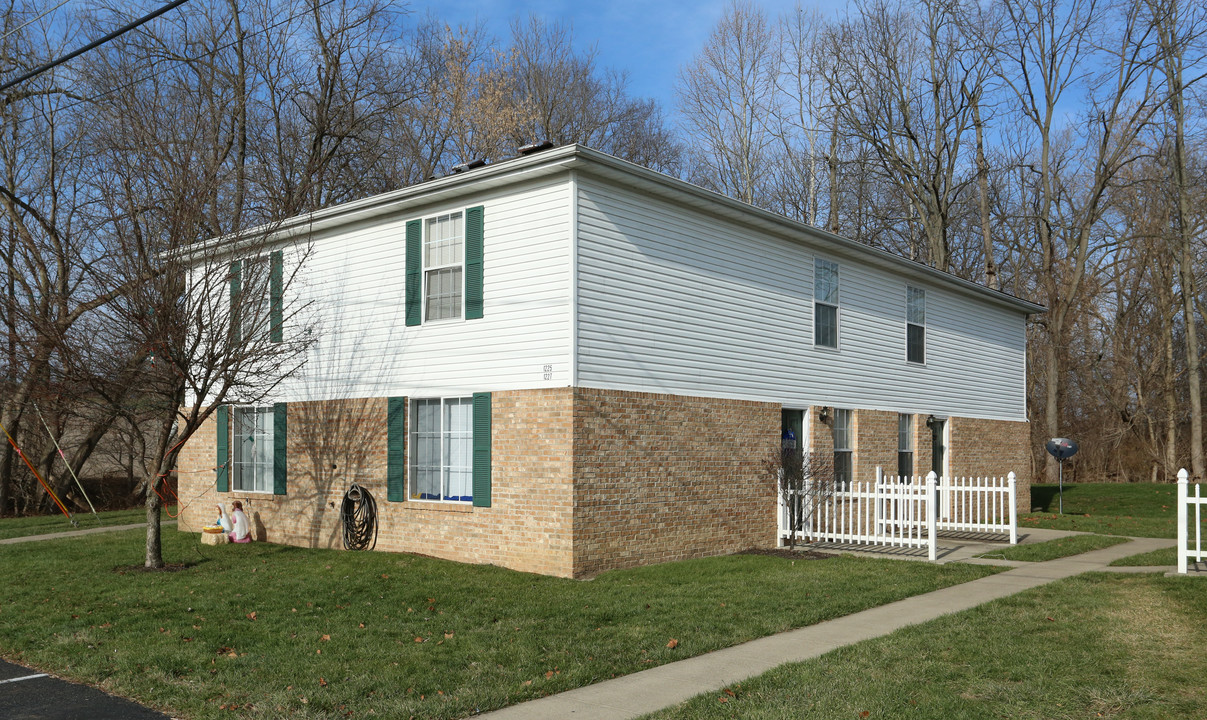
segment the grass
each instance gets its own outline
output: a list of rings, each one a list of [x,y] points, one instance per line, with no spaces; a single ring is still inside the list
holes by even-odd
[[[99,519],[87,511],[75,514],[75,519],[78,523],[78,527],[72,526],[69,520],[61,514],[15,518],[7,518],[0,520],[0,539],[64,532],[75,530],[145,522],[146,514],[145,507],[129,510],[103,511],[98,513]],[[169,520],[166,514],[161,514],[163,520]],[[168,508],[174,511],[174,505]]]
[[[1017,545],[985,553],[977,557],[1002,559],[1014,561],[1039,562],[1061,558],[1101,549],[1129,541],[1124,537],[1097,535],[1090,534],[1070,536],[1040,543]]]
[[[1035,527],[1137,537],[1176,538],[1176,486],[1171,484],[1099,484],[1080,483],[1064,485],[1064,515],[1059,514],[1058,485],[1032,485],[1032,513],[1019,517],[1020,530]]]
[[[1177,566],[1176,548],[1171,547],[1152,551],[1119,559],[1112,562],[1111,566],[1131,567],[1150,566]]]
[[[1200,579],[1097,573],[1071,578],[875,639],[849,646],[805,662],[786,665],[722,691],[704,694],[678,707],[647,716],[656,720],[730,718],[762,720],[808,718],[941,718],[953,720],[992,718],[1140,718],[1207,717],[1207,693],[1201,681],[1207,673],[1207,624],[1207,590]]]
[[[738,555],[605,573],[587,583],[407,555],[313,550],[267,544],[202,546],[194,534],[165,532],[165,558],[196,563],[171,574],[114,570],[141,562],[144,541],[140,531],[128,531],[0,547],[0,566],[23,581],[7,586],[0,604],[0,655],[123,695],[183,718],[256,718],[401,717],[454,718],[573,688],[988,575],[997,569],[964,565],[941,566],[851,557],[817,560]]]

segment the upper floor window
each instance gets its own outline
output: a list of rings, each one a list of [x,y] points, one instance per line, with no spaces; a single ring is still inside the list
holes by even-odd
[[[425,321],[462,318],[462,304],[464,261],[464,223],[462,212],[455,212],[426,220],[423,247]]]
[[[925,318],[926,312],[925,293],[923,289],[907,286],[907,361],[913,363],[925,363]]]
[[[839,273],[837,263],[816,257],[814,271],[814,346],[838,348]]]

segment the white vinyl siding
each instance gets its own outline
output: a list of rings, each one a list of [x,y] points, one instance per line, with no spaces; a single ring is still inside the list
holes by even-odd
[[[317,340],[304,370],[280,389],[285,401],[342,397],[434,397],[464,395],[481,389],[500,390],[565,386],[570,385],[571,289],[569,181],[565,176],[457,197],[446,204],[409,206],[387,216],[316,236],[306,248],[296,247],[293,253],[306,256],[304,278],[288,289],[287,308],[303,308],[304,319],[316,321]],[[446,321],[405,327],[405,223],[459,213],[474,205],[484,206],[484,318],[470,321]]]
[[[929,286],[926,295],[927,364],[907,364],[902,304],[909,281],[896,272],[871,266],[865,257],[825,245],[825,258],[839,263],[841,272],[841,339],[839,351],[813,346],[813,270],[823,240],[788,239],[584,175],[579,180],[577,333],[579,382],[582,386],[767,401],[790,407],[826,405],[1025,421],[1025,314],[953,288]]]

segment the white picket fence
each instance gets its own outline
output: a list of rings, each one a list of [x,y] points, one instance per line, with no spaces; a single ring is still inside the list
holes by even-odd
[[[1207,497],[1201,496],[1201,484],[1194,483],[1194,494],[1191,498],[1189,491],[1189,472],[1184,468],[1177,473],[1177,505],[1178,509],[1177,542],[1177,571],[1181,574],[1188,574],[1189,559],[1194,556],[1196,564],[1203,561],[1202,541],[1202,508],[1207,502]],[[1192,549],[1190,545],[1189,521],[1190,509],[1193,505],[1194,544]]]
[[[815,485],[806,485],[798,500],[803,518],[797,538],[809,542],[822,541],[895,547],[926,547],[931,561],[937,558],[936,533],[941,532],[1008,533],[1010,544],[1017,544],[1016,475],[1012,472],[1005,478],[975,478],[939,477],[932,471],[925,478],[884,476],[877,467],[877,478],[870,481],[855,481],[840,489],[820,491]],[[781,498],[780,517],[780,538],[788,535],[789,513]]]

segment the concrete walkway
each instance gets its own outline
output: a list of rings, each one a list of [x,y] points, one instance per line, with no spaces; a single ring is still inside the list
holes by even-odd
[[[0,545],[16,544],[20,543],[59,539],[115,531],[146,528],[145,522],[93,528],[19,537],[4,539],[0,539]],[[161,526],[171,526],[176,524],[176,520],[161,521]]]
[[[1024,565],[1001,573],[838,618],[544,698],[519,704],[480,716],[494,719],[552,720],[569,717],[616,720],[638,717],[685,701],[701,693],[715,691],[767,671],[782,664],[810,659],[849,644],[886,635],[901,628],[924,622],[1081,573],[1104,570],[1113,560],[1175,545],[1173,539],[1136,538],[1130,542],[1066,558]],[[1035,530],[1026,530],[1035,538]]]

